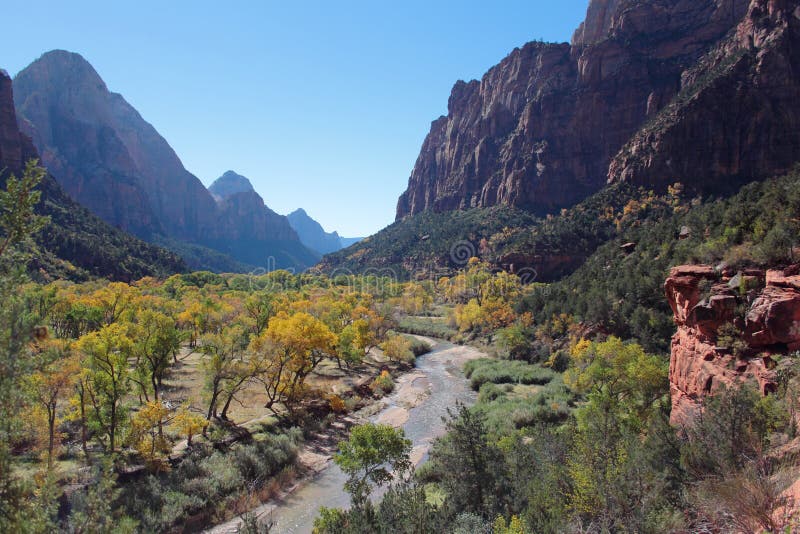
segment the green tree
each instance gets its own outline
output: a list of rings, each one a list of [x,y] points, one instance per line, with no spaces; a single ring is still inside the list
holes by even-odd
[[[220,417],[219,406],[222,401],[224,405],[223,415],[226,413],[231,401],[247,379],[250,368],[245,359],[246,338],[243,327],[237,325],[222,327],[221,333],[204,334],[200,341],[200,349],[205,356],[202,364],[205,373],[208,402],[207,419],[210,420],[214,417]]]
[[[89,421],[94,430],[99,430],[102,436],[101,443],[110,452],[115,452],[121,431],[127,421],[127,409],[124,403],[125,396],[130,391],[129,370],[129,360],[133,351],[133,343],[129,337],[126,328],[118,323],[114,323],[80,338],[77,343],[78,350],[85,355],[89,376],[87,392],[91,408]]]
[[[448,410],[449,418],[446,423],[447,434],[435,443],[430,453],[431,461],[442,480],[441,484],[447,494],[446,506],[453,513],[468,512],[492,516],[503,511],[506,489],[507,474],[501,450],[488,440],[484,417],[460,403],[455,412]]]
[[[173,354],[179,349],[182,337],[174,319],[163,313],[145,308],[136,314],[135,323],[130,325],[130,334],[133,341],[132,349],[135,359],[135,380],[146,402],[150,400],[151,392],[154,400],[158,401],[163,381],[170,369],[173,359]]]
[[[403,431],[390,426],[368,423],[353,428],[349,438],[339,444],[339,451],[334,457],[334,461],[348,477],[345,488],[351,496],[354,508],[364,507],[373,486],[381,486],[390,482],[397,476],[401,476],[409,470],[411,466],[409,455],[411,451],[411,441],[406,439]]]
[[[22,249],[25,242],[47,223],[47,218],[36,215],[35,209],[40,200],[41,193],[35,190],[47,172],[38,166],[36,161],[29,161],[20,180],[11,174],[5,181],[5,189],[0,190],[0,300],[3,304],[0,308],[0,532],[46,531],[51,504],[41,499],[32,499],[32,488],[15,473],[12,466],[11,446],[21,434],[21,406],[25,400],[23,382],[35,363],[30,346],[31,334],[39,319],[29,311],[23,293],[23,285],[26,280],[26,269],[29,257]],[[43,490],[40,495],[49,495]]]

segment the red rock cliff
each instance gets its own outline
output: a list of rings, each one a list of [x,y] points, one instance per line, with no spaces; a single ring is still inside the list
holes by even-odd
[[[586,18],[574,34],[571,45],[530,43],[514,51],[477,81],[455,83],[446,114],[433,122],[397,208],[398,219],[427,210],[441,211],[506,204],[543,213],[574,204],[609,183],[626,181],[649,187],[663,187],[678,181],[697,193],[726,191],[744,182],[786,173],[800,157],[800,1],[790,0],[590,0]]]
[[[764,395],[776,389],[776,355],[785,355],[800,348],[800,266],[794,266],[782,271],[747,270],[734,276],[729,272],[719,273],[708,265],[674,267],[665,283],[665,291],[678,328],[672,340],[669,376],[672,402],[671,422],[677,425],[688,423],[700,408],[703,398],[744,380],[755,382]]]
[[[693,66],[742,19],[748,8],[748,0],[591,0],[585,22],[576,30],[572,44],[529,43],[515,50],[477,81],[455,83],[448,104],[448,114],[434,121],[410,177],[408,188],[398,201],[397,218],[431,209],[438,211],[504,204],[546,212],[578,202],[605,185],[610,161],[649,118],[656,116],[682,88],[682,74]]]

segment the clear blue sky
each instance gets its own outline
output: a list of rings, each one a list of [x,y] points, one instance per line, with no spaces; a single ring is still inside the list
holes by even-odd
[[[249,177],[269,207],[283,214],[302,206],[328,229],[346,236],[369,235],[393,221],[397,197],[403,190],[431,121],[445,113],[450,90],[455,80],[477,78],[516,47],[530,40],[567,41],[584,15],[588,0],[531,1],[350,1],[154,2],[5,0],[3,11],[3,49],[0,65],[13,75],[47,50],[59,48],[80,53],[91,62],[112,91],[121,93],[171,144],[187,168],[207,185],[229,168]]]

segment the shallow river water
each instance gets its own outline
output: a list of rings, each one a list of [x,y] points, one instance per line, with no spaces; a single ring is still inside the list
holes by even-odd
[[[413,445],[412,460],[419,463],[427,458],[427,450],[433,440],[444,433],[443,417],[447,415],[447,409],[455,407],[457,402],[473,404],[475,396],[461,370],[465,361],[485,355],[475,349],[426,338],[434,346],[431,352],[418,358],[415,371],[406,378],[413,387],[412,391],[424,391],[415,407],[408,410],[408,420],[401,426]],[[320,507],[348,507],[350,497],[342,490],[347,477],[332,461],[329,466],[314,477],[306,481],[297,489],[282,499],[268,503],[253,512],[260,517],[270,517],[275,526],[272,532],[295,534],[310,533]],[[398,412],[408,404],[409,388],[400,388],[384,399],[385,405],[382,410],[369,419],[373,421],[383,422],[387,415]],[[211,528],[208,532],[217,534],[237,532],[238,520]]]

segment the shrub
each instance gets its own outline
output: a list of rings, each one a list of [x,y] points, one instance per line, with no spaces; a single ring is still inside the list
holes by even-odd
[[[415,357],[419,357],[431,351],[431,346],[426,342],[422,340],[412,336],[403,335],[410,343],[410,347],[409,348]]]
[[[482,358],[467,362],[464,368],[465,376],[469,378],[472,389],[478,391],[482,385],[488,382],[499,384],[513,383],[530,385],[531,384],[543,385],[551,381],[555,375],[554,371],[539,366],[520,361],[510,361]]]
[[[390,335],[380,346],[381,349],[386,357],[391,361],[404,363],[413,364],[415,360],[415,356],[411,349],[411,343],[407,336],[399,335]]]
[[[394,388],[394,383],[389,371],[383,370],[379,376],[375,378],[375,379],[370,386],[370,389],[376,394],[380,394],[384,395],[390,393]]]

